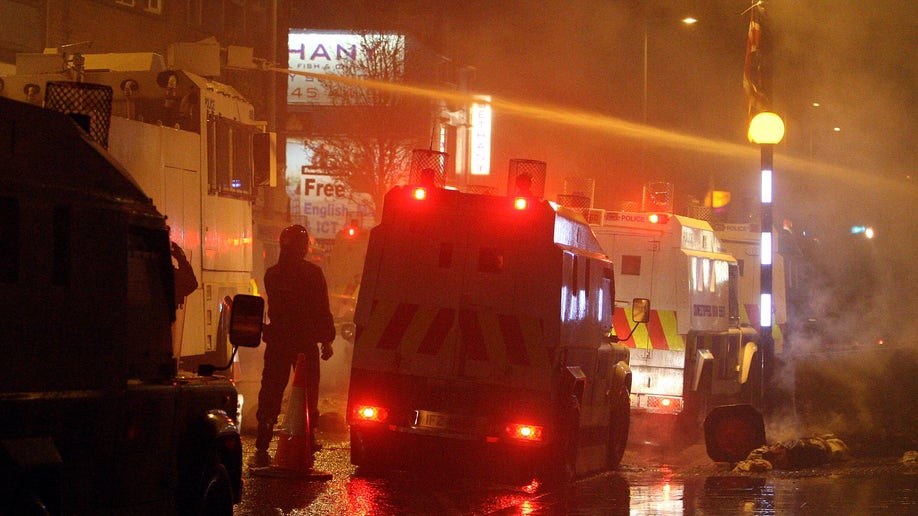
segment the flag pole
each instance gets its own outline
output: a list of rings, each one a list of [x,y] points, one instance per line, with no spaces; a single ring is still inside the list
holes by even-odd
[[[753,0],[751,5],[739,15],[744,15],[754,8],[759,6],[763,4],[763,0]]]

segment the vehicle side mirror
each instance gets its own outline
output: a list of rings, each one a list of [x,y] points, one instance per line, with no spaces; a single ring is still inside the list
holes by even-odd
[[[233,346],[249,347],[254,348],[260,345],[263,328],[263,321],[265,304],[264,299],[258,296],[243,294],[236,294],[233,299],[230,315],[229,340]]]
[[[649,322],[651,309],[650,308],[650,300],[645,298],[634,298],[632,304],[632,318],[634,323],[645,323]]]

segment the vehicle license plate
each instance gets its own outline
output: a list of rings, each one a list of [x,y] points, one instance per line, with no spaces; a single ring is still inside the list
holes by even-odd
[[[464,416],[419,410],[416,413],[414,426],[418,428],[422,428],[468,432],[474,431],[476,424],[475,419]]]

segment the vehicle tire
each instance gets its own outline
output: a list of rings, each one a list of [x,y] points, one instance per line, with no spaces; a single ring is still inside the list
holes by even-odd
[[[198,514],[209,516],[232,516],[233,512],[233,490],[230,477],[224,465],[215,460],[208,468],[203,480],[200,503],[200,510]]]
[[[627,445],[630,427],[630,395],[627,389],[622,389],[615,398],[610,412],[609,431],[609,435],[607,445],[607,468],[611,470],[617,469],[620,465]]]

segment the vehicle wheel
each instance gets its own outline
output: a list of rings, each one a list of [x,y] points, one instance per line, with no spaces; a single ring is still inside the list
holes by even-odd
[[[630,426],[630,396],[627,389],[622,389],[619,393],[614,401],[610,414],[609,431],[609,436],[607,446],[607,467],[611,470],[617,469],[621,463],[626,448]]]
[[[232,516],[233,512],[233,492],[230,477],[224,465],[216,461],[209,467],[204,479],[201,496],[201,507],[198,514],[212,516]]]

